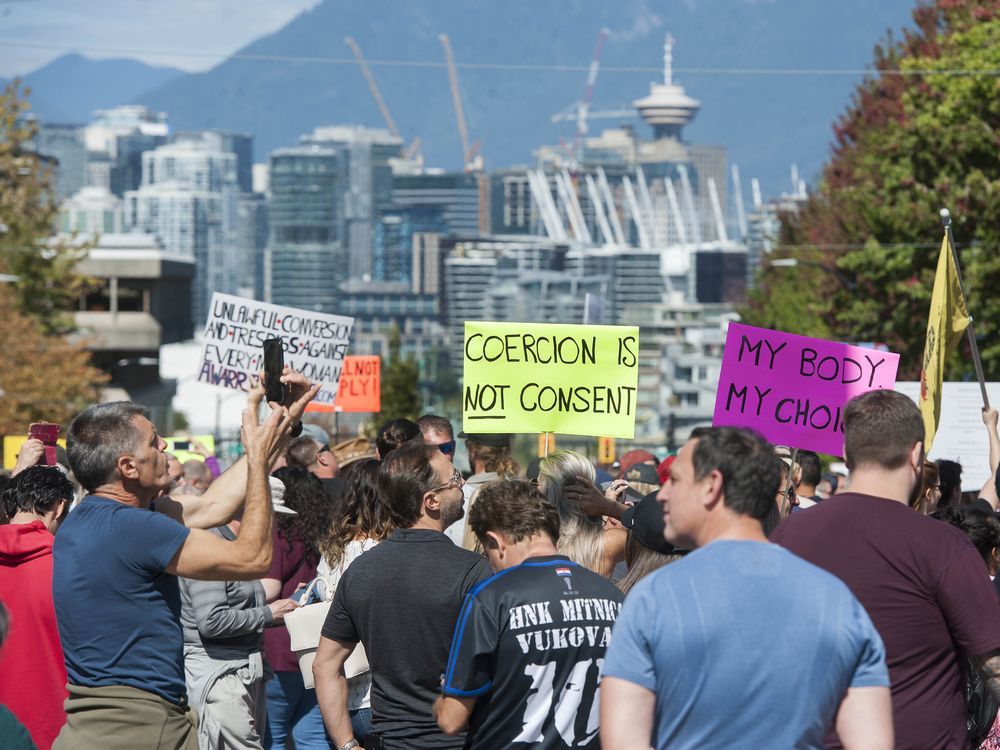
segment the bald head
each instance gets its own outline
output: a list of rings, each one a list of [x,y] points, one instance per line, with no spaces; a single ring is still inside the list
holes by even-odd
[[[209,468],[205,462],[195,459],[191,459],[183,463],[182,467],[183,471],[183,482],[184,490],[190,494],[200,495],[204,493],[213,480],[213,476]]]

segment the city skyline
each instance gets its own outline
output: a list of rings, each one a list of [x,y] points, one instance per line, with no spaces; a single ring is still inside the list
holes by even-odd
[[[909,0],[866,5],[856,0],[835,11],[817,2],[713,0],[651,4],[637,0],[612,7],[599,3],[562,6],[513,3],[506,9],[484,8],[460,0],[439,4],[388,2],[361,7],[326,1],[287,21],[262,22],[254,4],[234,16],[227,29],[213,36],[211,29],[225,3],[208,4],[210,12],[188,13],[184,4],[173,11],[190,29],[189,42],[175,45],[177,20],[161,21],[148,4],[129,11],[128,19],[99,3],[88,18],[60,22],[66,2],[43,3],[51,12],[51,24],[16,21],[43,6],[34,1],[4,5],[0,25],[0,72],[38,52],[37,44],[85,56],[63,57],[31,79],[35,110],[51,122],[82,122],[93,110],[135,101],[167,113],[178,128],[188,130],[220,128],[254,133],[258,164],[275,148],[293,143],[298,134],[334,122],[381,128],[385,124],[343,39],[349,35],[358,40],[401,133],[408,142],[421,136],[427,164],[452,169],[463,166],[438,34],[446,31],[452,39],[471,140],[481,140],[484,165],[493,169],[529,162],[535,146],[572,138],[574,123],[549,120],[582,97],[598,31],[609,29],[591,109],[626,110],[657,76],[663,34],[669,29],[677,39],[676,67],[681,82],[704,105],[689,134],[699,142],[726,146],[747,177],[759,176],[765,195],[778,195],[787,184],[788,164],[798,162],[802,176],[813,183],[831,140],[831,125],[849,101],[852,88],[871,61],[871,49],[886,31],[911,24]],[[125,69],[141,60],[205,71],[193,76],[164,70],[157,76]],[[638,119],[592,119],[591,133]],[[172,51],[194,56],[183,60],[158,55]],[[240,50],[240,56],[223,60],[214,54]],[[116,85],[134,84],[115,97]],[[135,24],[135,34],[120,24]]]

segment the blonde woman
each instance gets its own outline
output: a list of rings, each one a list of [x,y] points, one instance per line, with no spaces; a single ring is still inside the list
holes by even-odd
[[[537,481],[539,490],[560,512],[560,535],[557,547],[560,553],[566,555],[572,560],[606,577],[610,577],[616,565],[624,559],[624,554],[627,532],[619,526],[606,526],[601,516],[589,517],[584,515],[578,503],[570,500],[564,495],[564,486],[570,477],[579,477],[594,483],[595,471],[589,460],[576,452],[563,450],[555,452],[539,461],[539,475]]]

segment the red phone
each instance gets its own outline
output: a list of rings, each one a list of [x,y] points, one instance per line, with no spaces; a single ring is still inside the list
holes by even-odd
[[[43,443],[44,447],[44,456],[41,464],[50,466],[55,465],[57,461],[56,454],[56,448],[60,430],[59,424],[41,422],[43,423],[32,423],[29,427],[28,439],[36,439]]]

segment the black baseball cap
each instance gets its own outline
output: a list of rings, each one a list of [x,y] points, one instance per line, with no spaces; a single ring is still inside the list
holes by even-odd
[[[685,554],[685,550],[679,549],[665,539],[664,534],[665,524],[663,518],[663,510],[656,498],[657,493],[653,492],[645,496],[633,509],[633,521],[630,534],[642,545],[654,551],[664,555]]]
[[[463,431],[458,434],[459,438],[470,440],[481,445],[499,448],[509,448],[511,435],[506,433],[466,433]]]
[[[648,464],[635,464],[627,469],[622,478],[629,482],[636,482],[658,486],[662,483],[655,467]]]

